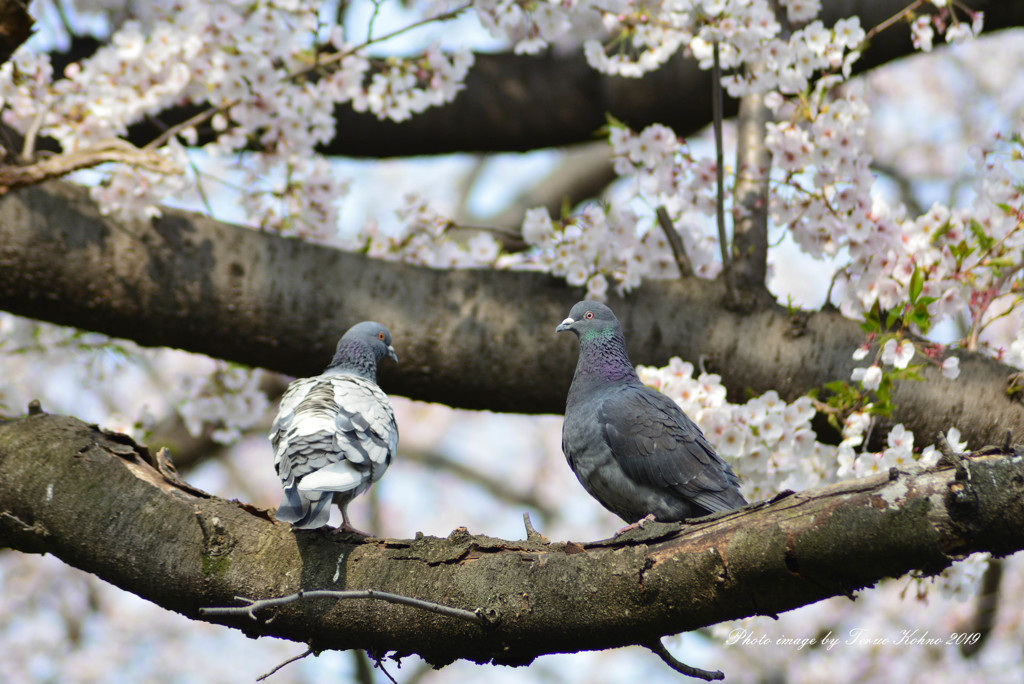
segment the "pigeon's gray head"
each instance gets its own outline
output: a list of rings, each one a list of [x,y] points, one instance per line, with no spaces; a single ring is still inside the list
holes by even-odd
[[[584,300],[573,306],[568,317],[556,327],[556,332],[570,331],[576,334],[580,343],[580,352],[574,384],[585,381],[580,378],[597,379],[602,382],[606,381],[635,380],[636,375],[628,356],[622,331],[618,321],[610,309],[605,305],[596,301]]]
[[[584,300],[574,305],[570,311],[569,316],[556,327],[556,332],[570,331],[576,334],[581,341],[597,337],[608,337],[614,335],[619,326],[617,319],[611,310],[604,304],[596,301]]]
[[[353,326],[344,334],[338,343],[335,354],[328,368],[349,370],[372,379],[376,379],[376,368],[379,361],[386,356],[397,362],[398,358],[392,345],[392,339],[390,331],[380,323],[369,321],[364,321]]]

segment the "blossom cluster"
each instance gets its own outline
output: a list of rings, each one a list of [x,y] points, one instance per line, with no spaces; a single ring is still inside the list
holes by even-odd
[[[862,224],[843,223],[832,238],[850,249],[851,262],[836,277],[841,291],[840,309],[849,317],[863,317],[875,306],[891,311],[911,299],[912,288],[919,286],[924,316],[914,320],[913,330],[926,333],[930,326],[966,311],[970,318],[969,346],[974,348],[983,329],[1003,312],[998,300],[1013,296],[1019,285],[1019,265],[1024,259],[1024,195],[1021,191],[1021,169],[1008,167],[999,145],[976,151],[977,172],[972,206],[955,209],[936,203],[928,212],[914,219],[905,216],[902,208],[892,208],[876,197]],[[1010,145],[1020,149],[1019,140]]]
[[[843,424],[842,441],[838,447],[819,442],[810,423],[817,413],[816,401],[804,395],[791,402],[783,401],[773,389],[740,405],[729,402],[719,375],[703,372],[695,377],[693,365],[674,356],[665,367],[638,366],[636,370],[641,381],[672,399],[693,419],[712,445],[741,479],[741,491],[749,501],[764,500],[786,489],[802,490],[852,477],[864,477],[885,473],[894,467],[904,471],[915,466],[935,466],[941,456],[933,444],[915,452],[913,433],[900,423],[887,433],[885,448],[877,452],[855,450],[864,444],[874,418],[866,411],[852,413]],[[968,564],[958,563],[918,588],[922,596],[934,585],[944,595],[963,599],[971,594],[984,565],[982,556],[974,556]],[[953,426],[945,434],[951,448],[958,453],[966,451],[968,443],[960,441],[960,431]]]
[[[607,205],[589,204],[577,213],[554,222],[545,208],[529,210],[523,225],[523,238],[533,249],[516,257],[503,260],[505,266],[519,268],[538,268],[564,278],[571,286],[586,286],[588,298],[604,300],[612,286],[621,294],[637,286],[645,276],[676,277],[678,270],[663,235],[653,230],[641,231],[635,214],[627,208],[620,209]]]
[[[675,357],[663,368],[640,366],[636,370],[642,381],[673,399],[698,425],[719,454],[726,460],[741,479],[742,492],[750,500],[765,499],[784,489],[803,489],[836,479],[834,448],[817,442],[811,426],[816,410],[810,397],[801,397],[790,403],[781,400],[775,391],[769,391],[740,405],[726,401],[726,390],[717,374],[701,373],[694,378],[694,366]]]
[[[422,195],[411,193],[405,196],[404,204],[395,212],[402,225],[397,232],[383,232],[375,221],[371,221],[347,240],[347,247],[380,259],[404,261],[410,263],[437,268],[463,268],[495,266],[502,246],[490,232],[462,230],[455,223],[432,207]]]
[[[530,251],[500,259],[499,266],[514,268],[540,268],[566,280],[569,285],[586,287],[588,297],[603,301],[612,288],[621,295],[637,287],[644,278],[662,279],[679,277],[679,267],[663,229],[651,211],[642,216],[634,209],[653,204],[664,208],[673,229],[681,238],[688,262],[698,276],[711,278],[720,272],[722,263],[714,258],[718,242],[708,231],[708,223],[702,219],[714,213],[715,166],[713,161],[695,159],[671,129],[661,124],[653,124],[638,133],[613,120],[608,127],[615,171],[630,182],[616,202],[587,204],[576,212],[555,220],[545,208],[527,210],[522,226],[522,238],[531,247]]]
[[[346,193],[347,181],[335,178],[315,148],[337,136],[333,107],[342,103],[397,121],[454,99],[474,60],[467,49],[449,56],[433,45],[421,57],[377,59],[368,55],[368,44],[347,44],[338,28],[325,37],[316,7],[278,0],[247,3],[183,0],[171,6],[149,5],[116,29],[110,40],[90,57],[54,75],[48,56],[24,47],[0,69],[0,102],[5,103],[4,122],[22,132],[33,130],[57,140],[65,152],[75,152],[126,134],[130,125],[173,106],[191,102],[208,108],[200,115],[168,131],[153,143],[184,172],[191,168],[180,145],[196,145],[198,125],[209,123],[217,137],[203,148],[211,156],[237,160],[245,175],[247,218],[258,227],[314,236],[332,235],[336,229],[338,200]],[[139,172],[133,166],[109,169],[93,194],[103,211],[140,218],[159,214],[158,203],[199,181],[195,174],[187,185],[180,175]]]

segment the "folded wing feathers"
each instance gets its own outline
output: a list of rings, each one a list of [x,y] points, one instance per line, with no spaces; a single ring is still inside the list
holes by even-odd
[[[631,386],[609,398],[614,403],[606,403],[599,413],[604,424],[604,432],[620,465],[628,476],[646,484],[671,487],[707,510],[728,510],[746,504],[735,489],[739,480],[715,452],[697,426],[675,406],[667,406],[672,400],[656,391],[643,387]]]
[[[398,437],[393,411],[385,393],[372,381],[356,376],[335,373],[297,380],[290,385],[283,398],[269,435],[275,452],[275,465],[286,492],[276,517],[298,524],[313,518],[326,520],[333,492],[348,492],[349,499],[362,492],[383,475],[396,450]]]

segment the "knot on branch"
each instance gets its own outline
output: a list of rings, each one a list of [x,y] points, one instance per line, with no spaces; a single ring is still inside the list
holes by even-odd
[[[213,567],[212,559],[227,556],[231,551],[235,542],[218,516],[207,516],[201,509],[197,508],[194,513],[203,535],[204,572],[210,573],[218,568]]]

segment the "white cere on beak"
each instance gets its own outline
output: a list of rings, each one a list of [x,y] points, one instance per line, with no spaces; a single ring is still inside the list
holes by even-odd
[[[573,318],[567,316],[556,328],[555,332],[560,332],[569,329],[571,325],[575,322]]]

